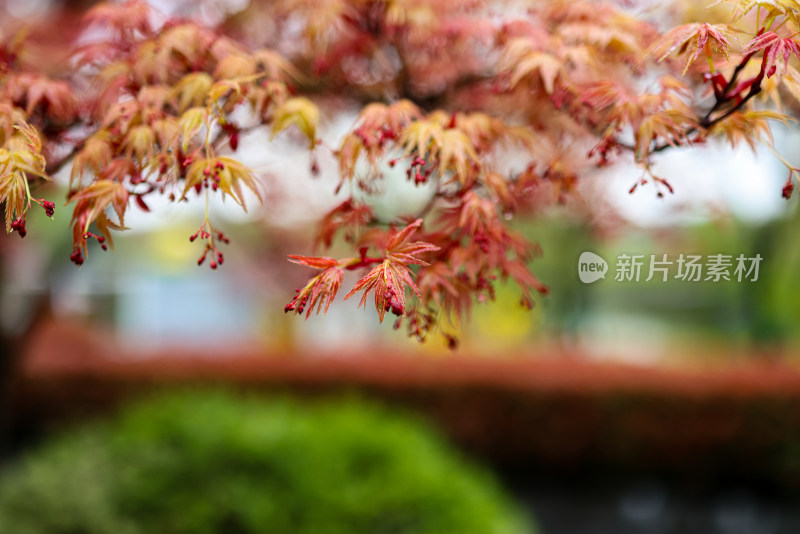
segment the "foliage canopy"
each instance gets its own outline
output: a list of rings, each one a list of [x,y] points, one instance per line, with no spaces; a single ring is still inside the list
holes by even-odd
[[[5,33],[0,48],[0,203],[4,205],[6,230],[24,236],[27,213],[35,202],[52,216],[55,204],[32,194],[30,185],[69,165],[74,263],[84,263],[92,239],[105,249],[130,208],[148,211],[148,197],[161,194],[176,202],[191,197],[228,196],[245,210],[248,193],[260,198],[269,186],[236,158],[240,137],[263,127],[275,135],[300,135],[309,148],[308,166],[317,174],[319,153],[330,153],[338,162],[339,186],[346,198],[321,219],[316,244],[326,249],[341,235],[353,252],[345,257],[291,255],[291,261],[319,270],[285,308],[298,315],[326,310],[341,288],[344,270],[363,275],[347,297],[361,292],[360,306],[371,296],[381,322],[390,311],[412,336],[422,339],[442,321],[467,316],[474,302],[493,298],[495,281],[508,278],[521,288],[521,303],[528,308],[547,289],[529,268],[539,249],[510,228],[510,219],[537,215],[551,205],[570,202],[582,210],[580,178],[593,168],[627,158],[642,168],[641,178],[629,190],[651,184],[659,197],[673,190],[667,178],[652,173],[653,157],[673,147],[699,145],[716,136],[736,145],[772,144],[770,121],[788,122],[800,96],[799,4],[786,0],[724,2],[728,23],[690,20],[673,28],[659,27],[627,3],[551,0],[522,9],[513,2],[401,0],[286,0],[253,4],[210,25],[190,12],[164,15],[136,0],[94,6],[83,18],[79,31],[59,47],[68,50],[67,59],[45,60],[42,34]],[[430,200],[419,212],[383,221],[358,191],[375,191],[388,169],[400,169],[413,184],[433,184]],[[191,239],[203,247],[198,262],[215,269],[225,262],[220,246],[229,240],[207,214]],[[317,131],[327,115],[347,106],[360,108],[358,120],[334,147],[320,142]],[[788,178],[780,194],[789,199],[799,172],[776,153],[787,166]]]

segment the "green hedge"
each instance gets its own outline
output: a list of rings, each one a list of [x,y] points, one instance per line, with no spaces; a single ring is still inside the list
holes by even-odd
[[[84,427],[52,440],[0,476],[0,532],[19,534],[136,534],[141,533],[242,534],[247,533],[298,534],[518,534],[534,532],[489,476],[457,455],[426,424],[356,399],[309,405],[290,399],[267,400],[217,391],[160,395],[125,409],[115,420]]]

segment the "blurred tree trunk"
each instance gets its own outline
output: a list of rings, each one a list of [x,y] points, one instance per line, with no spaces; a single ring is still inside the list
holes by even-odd
[[[15,402],[17,398],[16,392],[23,356],[28,343],[37,328],[50,314],[50,303],[49,292],[38,296],[23,328],[16,332],[0,331],[0,459],[8,455],[15,445],[16,409]]]
[[[29,308],[23,311],[23,322],[10,329],[7,325],[0,325],[0,459],[8,454],[14,443],[15,391],[26,345],[37,328],[50,315],[51,305],[49,290],[32,297]],[[4,287],[7,282],[3,268],[2,254],[0,252],[0,288]]]
[[[10,445],[13,414],[13,385],[19,358],[19,342],[7,333],[0,331],[0,459],[6,454]]]
[[[0,460],[7,454],[11,439],[12,403],[13,377],[16,372],[19,349],[19,341],[0,324]],[[2,249],[0,246],[0,289],[4,288],[5,276]]]

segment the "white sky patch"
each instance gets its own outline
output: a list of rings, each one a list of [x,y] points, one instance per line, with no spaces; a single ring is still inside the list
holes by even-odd
[[[45,14],[52,6],[51,0],[7,0],[5,7],[8,14],[15,18],[22,19],[26,19]]]
[[[325,146],[318,146],[313,153],[309,152],[307,140],[292,127],[271,139],[266,129],[242,138],[236,157],[262,177],[266,194],[261,214],[266,223],[271,226],[289,228],[318,223],[325,213],[347,198],[349,191],[344,186],[338,195],[334,192],[339,182],[339,171],[338,162],[329,148],[337,148],[342,137],[354,125],[356,114],[341,113],[326,124],[321,125],[316,136],[324,141]],[[315,159],[320,172],[315,177],[310,170]]]
[[[410,167],[411,157],[404,157],[400,150],[386,155],[377,165],[377,171],[380,177],[372,180],[375,190],[368,193],[358,189],[354,190],[354,197],[370,206],[378,219],[384,222],[393,222],[404,216],[418,216],[421,212],[432,199],[437,189],[437,180],[434,172],[424,184],[417,185],[406,174]],[[366,178],[374,172],[369,164],[365,159],[361,159],[356,167],[356,174]],[[389,166],[388,161],[393,158],[397,159],[394,167]]]
[[[788,208],[780,193],[789,172],[767,147],[761,145],[754,154],[746,145],[734,148],[720,142],[710,142],[708,146],[670,149],[653,156],[652,170],[654,174],[667,180],[676,192],[669,194],[664,187],[658,188],[651,182],[639,186],[631,195],[628,189],[642,177],[642,171],[632,163],[615,165],[598,171],[593,178],[603,184],[597,189],[604,190],[611,205],[626,219],[635,224],[646,227],[657,227],[692,224],[710,219],[721,212],[727,212],[745,221],[759,223],[781,216]],[[659,190],[665,193],[661,199],[656,196]],[[784,144],[775,142],[780,148]]]

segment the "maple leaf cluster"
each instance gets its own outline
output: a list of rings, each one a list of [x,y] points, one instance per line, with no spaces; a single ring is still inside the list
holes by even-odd
[[[361,276],[344,299],[359,295],[361,307],[371,299],[381,322],[389,312],[413,336],[423,339],[444,321],[468,317],[473,303],[493,299],[497,281],[512,280],[520,289],[520,304],[529,308],[547,289],[529,267],[539,248],[514,231],[509,220],[540,215],[547,207],[580,197],[580,176],[626,156],[643,170],[630,192],[651,183],[659,196],[673,192],[667,178],[651,173],[652,158],[673,147],[698,145],[715,136],[736,144],[772,143],[770,121],[789,121],[800,100],[799,4],[788,0],[731,0],[729,24],[692,21],[664,28],[615,3],[558,0],[536,3],[523,11],[501,2],[441,0],[286,0],[253,4],[215,28],[190,17],[163,16],[137,0],[97,5],[88,11],[59,68],[26,59],[26,49],[36,45],[12,33],[0,39],[0,195],[7,229],[24,236],[27,211],[34,202],[52,216],[54,203],[31,196],[31,185],[66,166],[70,168],[68,201],[72,204],[73,262],[84,263],[92,240],[105,250],[132,206],[148,212],[148,198],[160,194],[177,203],[192,197],[226,196],[246,209],[247,197],[263,198],[260,178],[236,158],[240,137],[262,127],[276,134],[292,128],[306,139],[314,173],[317,151],[328,150],[338,163],[340,203],[321,218],[315,245],[329,250],[344,242],[353,252],[343,257],[291,255],[289,260],[318,271],[287,305],[285,311],[306,316],[328,310],[350,271]],[[399,168],[413,184],[432,188],[431,198],[419,211],[387,221],[374,213],[367,194],[380,189],[386,169]],[[361,109],[357,120],[333,147],[318,141],[318,129],[332,102]],[[214,224],[208,209],[196,233],[189,237],[203,246],[198,262],[216,269],[225,262],[220,246],[229,240]],[[789,178],[780,195],[791,197],[799,171],[775,153],[788,166]]]

